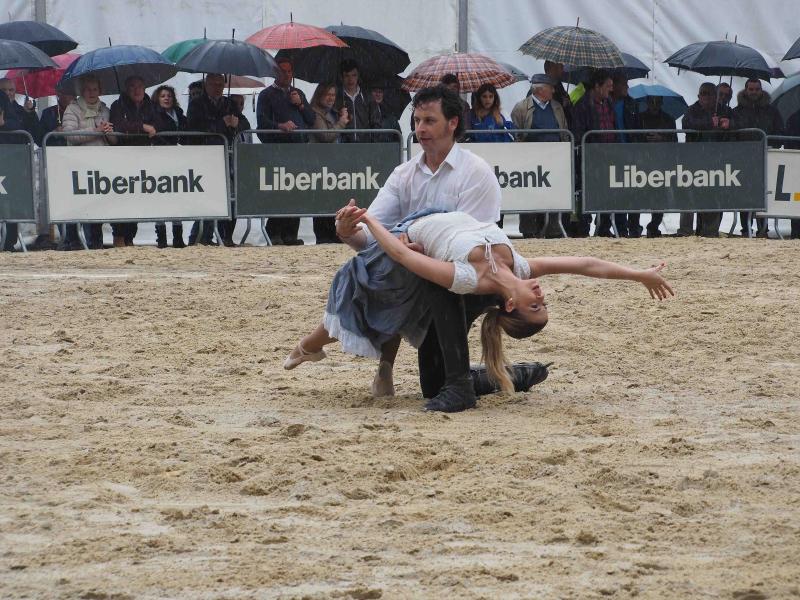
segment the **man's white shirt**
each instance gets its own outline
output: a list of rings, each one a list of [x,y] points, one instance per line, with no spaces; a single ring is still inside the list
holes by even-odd
[[[455,143],[445,159],[434,174],[426,164],[424,152],[395,168],[367,211],[386,227],[391,228],[404,218],[416,211],[427,208],[436,208],[451,212],[458,211],[468,213],[480,222],[493,223],[500,219],[501,190],[494,173],[486,161]],[[369,231],[365,228],[369,241],[373,241]]]

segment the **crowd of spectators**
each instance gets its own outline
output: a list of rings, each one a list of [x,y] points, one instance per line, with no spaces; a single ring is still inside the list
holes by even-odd
[[[56,103],[38,115],[31,99],[19,104],[13,80],[0,78],[0,131],[25,130],[38,146],[49,131],[78,134],[50,139],[48,145],[91,146],[131,146],[223,143],[219,135],[202,137],[173,135],[182,132],[221,134],[232,147],[234,141],[252,142],[251,126],[244,114],[244,97],[238,94],[225,95],[225,77],[217,73],[188,85],[189,104],[185,113],[172,86],[161,85],[148,97],[143,79],[130,76],[110,108],[101,100],[101,82],[91,76],[80,79],[77,98],[59,90]],[[459,141],[504,143],[567,141],[566,131],[571,131],[578,153],[585,132],[598,130],[585,143],[677,142],[677,133],[629,132],[639,130],[676,130],[676,120],[663,110],[661,96],[647,97],[645,110],[629,96],[626,76],[598,69],[579,88],[583,94],[573,103],[562,82],[564,66],[547,60],[542,74],[533,75],[527,95],[514,105],[507,120],[496,88],[487,82],[472,94],[471,104],[462,99],[462,119],[467,132]],[[257,134],[261,143],[338,143],[394,141],[393,135],[363,132],[370,129],[399,129],[398,116],[385,104],[386,81],[363,83],[356,61],[343,60],[336,78],[318,85],[310,101],[293,83],[293,65],[288,58],[279,58],[279,76],[258,95],[256,128],[273,132]],[[736,107],[729,107],[734,93],[729,83],[701,83],[697,99],[684,114],[681,127],[698,131],[686,136],[686,142],[747,140],[743,129],[760,129],[768,135],[800,136],[800,112],[784,123],[758,79],[749,79],[738,93]],[[593,217],[582,212],[579,195],[575,213],[521,213],[519,231],[523,237],[588,237]],[[595,216],[595,236],[648,237],[660,237],[663,213],[653,213],[645,228],[640,223],[640,213]],[[694,213],[681,213],[677,235],[719,236],[722,212]],[[299,218],[269,218],[266,229],[273,244],[298,245],[304,242],[298,237]],[[196,221],[188,237],[188,244],[214,245],[214,221]],[[338,243],[332,217],[315,217],[312,224],[317,243]],[[111,224],[114,248],[133,245],[137,222]],[[88,223],[83,225],[88,248],[103,248],[102,223]],[[76,225],[66,225],[59,248],[69,250],[81,248]],[[221,243],[232,247],[235,220],[217,222]],[[173,248],[186,247],[181,222],[174,222],[171,230]],[[18,238],[17,224],[8,223],[4,250],[12,249]],[[166,223],[155,224],[157,247],[168,246]],[[751,235],[752,214],[740,213],[741,235]],[[440,83],[460,94],[458,75],[447,74]],[[766,219],[757,219],[756,236],[766,237],[769,231]],[[800,220],[794,219],[791,226],[791,238],[800,238]],[[800,143],[772,143],[775,147],[800,148]],[[47,231],[40,231],[36,240],[46,246]],[[6,136],[0,143],[26,143]],[[576,188],[580,190],[580,169],[576,169]]]

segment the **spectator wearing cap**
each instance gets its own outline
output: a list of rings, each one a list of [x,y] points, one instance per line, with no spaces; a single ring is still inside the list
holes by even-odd
[[[554,99],[555,86],[552,78],[546,74],[537,74],[531,77],[531,94],[516,104],[512,110],[511,117],[514,127],[518,129],[534,129],[547,130],[568,129],[565,113],[561,104]],[[561,237],[556,219],[559,213],[549,213],[556,218],[540,213],[522,213],[520,217],[520,232],[525,238],[540,237]],[[520,133],[515,136],[518,142],[547,142],[568,141],[566,134],[552,133]],[[570,215],[566,214],[562,217],[568,221]],[[546,222],[550,226],[545,230]]]
[[[276,59],[279,69],[278,76],[272,85],[261,91],[258,98],[256,111],[258,129],[276,130],[276,133],[258,134],[261,143],[308,143],[308,135],[293,133],[295,129],[308,130],[314,127],[315,116],[303,92],[291,85],[293,77],[293,63],[287,58]],[[267,231],[272,243],[276,245],[300,245],[304,242],[298,236],[300,218],[283,217],[281,218],[269,218],[267,222]]]

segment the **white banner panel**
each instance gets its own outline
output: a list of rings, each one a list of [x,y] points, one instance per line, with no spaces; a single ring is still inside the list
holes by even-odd
[[[46,147],[48,200],[50,220],[55,222],[183,220],[197,218],[228,218],[230,214],[227,185],[229,175],[224,145],[203,146],[103,147]]]
[[[569,142],[520,142],[518,143],[473,143],[463,144],[462,148],[469,150],[487,161],[497,177],[502,192],[501,207],[502,212],[543,212],[548,211],[571,212],[573,208],[573,184],[572,147]],[[422,150],[420,144],[411,144],[411,157],[419,154]]]
[[[768,178],[767,213],[759,213],[759,216],[795,218],[800,218],[800,150],[769,149],[767,159]]]

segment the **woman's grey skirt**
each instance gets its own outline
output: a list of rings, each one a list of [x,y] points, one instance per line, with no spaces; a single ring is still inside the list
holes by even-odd
[[[382,344],[399,334],[414,347],[419,347],[424,339],[431,321],[427,292],[429,284],[389,258],[377,243],[373,243],[360,252],[338,271],[331,285],[324,320],[324,326],[330,336],[339,340],[345,352],[367,357],[379,358]]]

